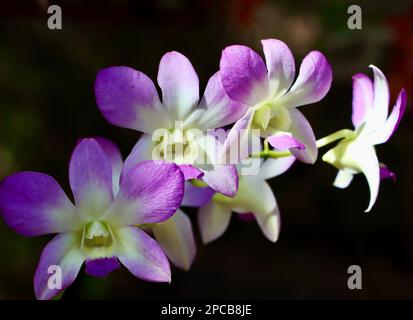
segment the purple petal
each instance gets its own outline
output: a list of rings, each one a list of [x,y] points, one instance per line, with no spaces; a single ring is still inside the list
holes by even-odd
[[[266,61],[270,83],[270,89],[272,93],[276,93],[277,96],[283,95],[291,86],[295,77],[295,63],[293,55],[287,45],[282,41],[274,39],[261,40]]]
[[[223,146],[222,151],[221,161],[224,163],[238,164],[242,160],[246,158],[253,152],[252,147],[249,140],[252,131],[250,130],[252,121],[254,116],[254,112],[253,108],[249,108],[246,114],[239,120],[238,120],[230,130],[226,139]]]
[[[299,76],[289,91],[281,99],[280,103],[284,103],[289,107],[295,107],[314,103],[320,101],[326,95],[330,88],[332,79],[332,70],[330,65],[323,54],[317,51],[311,51],[304,59],[300,67]]]
[[[292,122],[289,130],[290,130],[294,137],[304,144],[305,149],[293,148],[290,149],[291,153],[299,160],[305,163],[313,164],[316,161],[318,153],[318,149],[316,145],[316,141],[314,133],[309,123],[302,113],[295,108],[289,109],[290,115]]]
[[[171,278],[169,262],[157,242],[141,230],[135,227],[127,227],[119,230],[119,248],[118,259],[132,274],[141,279],[149,281],[160,282],[170,282]]]
[[[203,98],[200,103],[199,108],[205,109],[205,112],[201,115],[200,123],[205,130],[219,128],[235,122],[241,118],[245,113],[247,109],[247,106],[238,102],[231,100],[226,93],[222,85],[220,72],[216,72],[209,80]]]
[[[193,185],[193,184],[189,182],[185,182],[185,188],[184,197],[181,205],[183,206],[192,207],[199,207],[203,206],[210,201],[210,200],[215,193],[215,191],[209,187],[197,187]]]
[[[372,109],[373,105],[373,84],[370,78],[363,74],[360,73],[353,76],[353,84],[352,119],[353,124],[355,128],[357,128],[366,121],[366,114],[368,109]]]
[[[368,141],[375,145],[387,142],[397,129],[400,122],[404,114],[406,107],[407,102],[407,98],[405,89],[402,89],[400,92],[395,105],[389,117],[386,121],[383,126],[379,127],[378,129],[367,136]]]
[[[121,66],[119,67],[109,67],[98,72],[95,84],[95,94],[97,104],[101,112],[107,121],[112,124],[118,126],[136,130],[150,134],[154,130],[158,128],[165,128],[170,126],[170,122],[164,110],[162,110],[157,91],[151,79],[143,73],[128,67]]]
[[[184,178],[182,173],[178,166],[172,163],[160,161],[145,161],[140,163],[123,175],[118,195],[105,217],[105,221],[120,226],[126,226],[130,225],[161,222],[167,219],[176,212],[182,202],[184,190]]]
[[[98,215],[103,213],[109,206],[113,200],[112,181],[112,168],[111,161],[97,141],[91,138],[87,138],[80,141],[76,147],[72,155],[69,166],[69,175],[70,185],[75,198],[76,206],[83,207],[82,211],[92,215]]]
[[[275,135],[268,137],[268,141],[273,148],[280,150],[284,150],[292,148],[296,148],[300,150],[301,150],[305,149],[305,145],[302,143],[297,139],[292,136],[285,134],[283,135]]]
[[[50,176],[42,173],[30,172],[22,172],[10,176],[4,179],[0,186],[0,210],[6,223],[15,231],[25,236],[36,236],[45,234],[66,232],[75,230],[80,227],[80,223],[74,207],[58,183]]]
[[[93,137],[93,139],[97,141],[110,160],[112,168],[112,176],[113,192],[114,196],[118,192],[119,188],[119,184],[120,176],[122,170],[123,164],[123,159],[119,149],[114,143],[104,138],[100,137]]]
[[[120,265],[116,257],[111,257],[113,258],[103,258],[88,260],[86,260],[86,273],[92,276],[102,278],[106,277],[108,274],[117,269]]]
[[[220,68],[222,83],[225,90],[230,98],[247,105],[252,106],[267,98],[269,94],[269,85],[267,69],[262,59],[258,54],[248,47],[239,45],[234,45],[228,47],[223,50],[220,64]]]
[[[177,120],[183,120],[198,103],[199,99],[199,79],[190,61],[185,56],[180,53],[173,51],[165,54],[162,58],[160,62],[158,74],[158,83],[162,90],[163,105],[169,112],[172,121]]]
[[[381,164],[380,167],[380,180],[391,179],[394,181],[392,182],[396,182],[397,178],[396,174],[394,172],[390,171],[386,165]]]
[[[229,197],[234,197],[238,190],[238,174],[235,165],[216,165],[213,170],[210,171],[204,170],[204,175],[202,179],[210,187],[216,191],[221,193]]]
[[[62,292],[73,283],[84,261],[84,259],[80,251],[80,237],[74,233],[64,233],[58,235],[47,244],[43,251],[34,276],[34,288],[37,299],[42,300],[50,299]],[[59,283],[59,271],[61,271],[61,283]]]
[[[179,169],[182,171],[185,180],[197,179],[201,178],[204,174],[201,170],[191,165],[183,164],[184,165],[179,165]]]

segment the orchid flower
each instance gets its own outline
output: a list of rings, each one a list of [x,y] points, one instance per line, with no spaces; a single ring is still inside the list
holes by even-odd
[[[267,65],[258,54],[248,47],[239,45],[230,46],[223,50],[220,66],[220,72],[223,86],[226,92],[231,99],[249,106],[243,117],[237,121],[229,134],[223,154],[226,158],[232,153],[231,149],[235,144],[234,140],[243,143],[251,133],[250,129],[257,129],[262,138],[267,138],[269,143],[275,148],[281,150],[289,149],[294,156],[301,161],[308,163],[314,163],[317,157],[317,151],[315,136],[309,123],[297,107],[317,102],[327,94],[332,80],[332,69],[323,54],[317,51],[310,52],[304,59],[301,65],[299,75],[295,81],[295,64],[293,55],[287,45],[279,40],[273,39],[261,40]]]
[[[237,213],[241,215],[253,214],[265,236],[272,242],[276,242],[279,236],[280,224],[280,216],[279,209],[274,194],[266,180],[280,175],[288,170],[295,160],[295,156],[290,156],[277,159],[268,159],[263,162],[257,175],[239,175],[239,187],[237,195],[233,198],[227,197],[221,194],[216,193],[207,204],[199,209],[198,216],[198,222],[203,242],[208,243],[218,238],[224,233],[228,226],[233,212]]]
[[[118,268],[120,262],[136,277],[149,281],[170,282],[170,267],[167,259],[157,242],[140,229],[143,224],[164,223],[176,212],[182,201],[184,189],[184,179],[182,173],[175,164],[153,161],[145,161],[124,173],[119,183],[122,168],[119,154],[110,142],[103,139],[84,139],[76,147],[72,155],[69,166],[69,179],[75,202],[74,206],[60,186],[51,176],[36,172],[21,172],[7,177],[0,186],[0,210],[6,223],[17,232],[24,236],[37,236],[47,234],[58,234],[44,247],[34,278],[35,295],[39,299],[49,299],[60,293],[74,281],[83,263],[86,263],[86,272],[93,276],[101,277]],[[49,282],[49,269],[52,265],[61,267],[62,282],[60,287],[50,287]]]
[[[204,134],[209,130],[222,127],[235,122],[245,113],[246,106],[230,100],[223,89],[219,72],[210,78],[201,102],[199,102],[199,79],[190,61],[183,55],[177,52],[168,52],[161,58],[157,80],[162,92],[162,102],[160,101],[157,90],[153,82],[143,73],[128,67],[111,67],[101,70],[97,75],[95,86],[95,92],[97,104],[101,112],[107,121],[114,125],[139,131],[144,133],[125,162],[125,166],[130,167],[144,160],[153,159],[154,151],[159,150],[160,158],[177,163],[184,174],[186,180],[200,178],[215,190],[229,196],[234,196],[237,190],[237,177],[236,168],[232,165],[221,165],[214,162],[208,166],[197,162],[197,156],[200,150],[199,140],[191,134],[195,128]],[[154,141],[154,134],[163,129],[164,133],[161,139]],[[178,149],[186,151],[181,154],[175,153]]]
[[[397,128],[406,108],[406,92],[403,88],[399,94],[395,105],[388,117],[389,101],[390,95],[387,81],[383,73],[375,66],[371,65],[374,75],[374,84],[369,77],[363,74],[357,74],[353,76],[353,82],[352,121],[354,126],[354,130],[342,130],[343,138],[335,147],[327,152],[321,159],[335,166],[339,171],[334,182],[334,186],[341,188],[347,188],[351,182],[354,174],[363,173],[367,180],[370,190],[370,201],[366,212],[369,212],[373,206],[377,198],[379,189],[380,178],[394,177],[394,174],[387,169],[384,165],[380,165],[375,150],[375,146],[386,142],[393,134]]]

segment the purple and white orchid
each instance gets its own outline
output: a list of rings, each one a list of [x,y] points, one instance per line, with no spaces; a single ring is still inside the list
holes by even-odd
[[[183,198],[184,188],[184,176],[175,164],[155,161],[145,161],[123,173],[119,183],[122,168],[120,155],[116,147],[105,139],[83,139],[75,148],[69,164],[69,179],[75,202],[74,206],[60,186],[51,176],[36,172],[20,172],[5,178],[0,187],[0,210],[6,223],[17,232],[25,236],[37,236],[47,234],[57,234],[43,250],[34,278],[35,295],[39,299],[49,299],[60,293],[74,281],[83,263],[86,262],[86,272],[93,276],[101,277],[118,268],[120,262],[135,276],[144,280],[160,282],[171,282],[170,267],[167,259],[158,243],[138,227],[145,224],[165,223],[178,209]],[[50,266],[60,266],[62,273],[62,283],[60,288],[51,288],[48,284]],[[162,238],[157,230],[158,237]]]
[[[233,212],[243,215],[252,214],[255,218],[265,236],[272,242],[276,242],[278,238],[280,229],[280,216],[279,209],[274,194],[266,180],[280,175],[287,171],[295,161],[295,157],[291,156],[277,159],[268,159],[263,162],[257,175],[240,175],[239,182],[239,189],[237,195],[233,198],[227,197],[218,193],[214,195],[208,203],[200,208],[198,214],[198,223],[200,230],[202,239],[205,244],[217,239],[224,233],[228,226]]]
[[[203,99],[199,103],[199,79],[190,61],[183,55],[177,52],[169,52],[164,55],[160,62],[158,74],[158,83],[162,91],[162,102],[160,101],[157,90],[152,80],[143,73],[128,67],[110,67],[102,70],[98,73],[95,84],[95,92],[97,104],[101,112],[108,122],[115,125],[139,131],[144,133],[125,162],[125,166],[130,167],[144,160],[154,159],[154,154],[159,154],[160,158],[177,163],[184,174],[186,180],[200,178],[215,190],[229,196],[235,196],[237,189],[237,177],[236,168],[232,165],[223,165],[216,163],[201,163],[197,161],[202,145],[198,137],[194,137],[192,133],[195,128],[204,134],[209,130],[222,127],[235,122],[245,113],[246,107],[242,104],[230,100],[223,89],[219,72],[212,76],[208,82]],[[154,137],[162,129],[162,137]],[[175,153],[178,149],[184,151],[179,154]]]
[[[377,199],[381,177],[382,178],[394,177],[394,173],[390,172],[385,165],[380,165],[376,154],[375,146],[387,142],[397,128],[406,108],[406,92],[403,88],[399,94],[395,105],[392,110],[391,114],[388,116],[390,97],[388,84],[386,78],[380,69],[372,65],[374,76],[374,84],[367,75],[361,74],[357,74],[353,76],[353,83],[352,120],[355,130],[342,130],[345,134],[337,146],[327,152],[321,159],[335,166],[339,171],[334,182],[334,186],[341,188],[347,188],[353,179],[354,174],[363,173],[367,180],[370,190],[370,202],[365,212],[369,212]]]
[[[315,163],[318,151],[314,134],[309,123],[297,107],[317,102],[326,95],[330,87],[332,79],[332,69],[323,54],[317,51],[312,51],[304,58],[297,78],[294,83],[295,75],[295,64],[293,55],[287,45],[279,40],[273,39],[261,40],[267,65],[258,54],[248,47],[240,45],[229,46],[223,50],[220,66],[220,72],[224,89],[230,98],[249,107],[244,115],[233,127],[228,137],[224,150],[223,158],[233,157],[231,149],[235,144],[235,140],[243,143],[251,133],[250,129],[257,129],[262,138],[267,138],[269,143],[275,148],[281,150],[289,149],[294,156],[305,163]]]

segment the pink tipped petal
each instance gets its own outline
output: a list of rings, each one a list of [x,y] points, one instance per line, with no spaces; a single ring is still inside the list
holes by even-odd
[[[295,138],[299,140],[305,147],[305,149],[293,148],[290,149],[291,153],[299,160],[305,163],[313,164],[316,160],[318,155],[318,149],[316,145],[316,141],[314,133],[309,123],[302,113],[295,108],[291,108],[293,109],[289,109],[290,115],[292,122],[289,130]]]
[[[110,159],[96,140],[89,138],[80,141],[76,147],[72,155],[69,166],[69,177],[70,185],[74,195],[76,204],[80,209],[82,213],[88,215],[96,217],[104,213],[111,203],[113,199],[112,163]]]
[[[156,240],[167,256],[175,266],[185,270],[189,270],[195,258],[196,252],[196,247],[194,235],[192,228],[191,222],[188,216],[179,209],[171,218],[164,222],[156,224],[152,230]]]
[[[251,107],[247,112],[241,119],[236,122],[229,132],[222,149],[220,158],[223,163],[232,164],[238,164],[240,161],[245,159],[253,152],[250,137],[254,135],[251,134],[251,125],[254,115],[254,111]],[[259,136],[255,138],[259,140]]]
[[[171,278],[170,265],[164,253],[155,240],[153,239],[140,229],[135,227],[126,227],[119,230],[118,233],[120,248],[119,246],[118,259],[134,276],[147,281],[162,282],[170,282]]]
[[[271,92],[278,97],[286,93],[293,83],[295,76],[295,63],[293,55],[287,45],[282,41],[274,39],[267,39],[261,41],[266,60],[266,64],[267,66]]]
[[[360,73],[353,76],[353,89],[352,112],[352,121],[355,128],[357,128],[361,125],[366,121],[367,112],[372,110],[373,106],[373,84],[370,78],[363,74]]]
[[[113,194],[116,195],[119,190],[119,186],[120,176],[122,170],[123,164],[123,159],[119,149],[114,143],[104,138],[100,137],[93,137],[93,139],[97,141],[110,160],[112,168],[112,176]]]
[[[381,165],[380,168],[380,180],[391,179],[392,179],[393,182],[396,182],[397,180],[397,175],[393,172],[388,169],[387,166],[383,165]]]
[[[223,88],[220,72],[216,72],[209,80],[202,100],[199,107],[205,109],[199,121],[201,125],[205,130],[219,128],[235,122],[241,118],[245,113],[247,109],[246,105],[240,103],[230,99]]]
[[[404,114],[406,108],[407,98],[405,89],[402,89],[398,97],[395,105],[390,115],[382,127],[380,127],[375,131],[365,137],[369,140],[368,141],[375,145],[380,144],[387,142],[397,129],[400,122]]]
[[[121,173],[121,180],[124,175],[131,169],[141,162],[149,160],[152,160],[152,153],[156,142],[152,141],[152,135],[143,134],[132,150],[130,154],[126,159]]]
[[[224,206],[213,201],[210,202],[210,203],[203,207],[199,209],[198,216],[198,223],[200,230],[202,241],[205,245],[206,244],[219,238],[225,232],[228,227],[232,213],[230,208]]]
[[[166,114],[161,107],[157,91],[151,79],[144,74],[131,68],[130,67],[111,67],[101,70],[97,75],[95,86],[95,94],[97,104],[101,112],[107,121],[112,124],[118,126],[136,130],[150,134],[155,129],[169,127],[170,122]]]
[[[372,113],[368,115],[366,127],[362,130],[368,134],[383,125],[387,118],[390,98],[388,83],[386,78],[382,71],[373,65],[370,65],[374,73],[374,79],[373,90],[374,94],[373,101],[373,108]]]
[[[296,107],[313,103],[320,101],[326,95],[330,88],[332,79],[332,70],[330,65],[323,54],[317,51],[311,51],[304,59],[300,67],[299,76],[291,88],[281,99],[280,103],[284,103],[288,107]]]
[[[176,212],[182,202],[184,190],[184,178],[182,173],[176,164],[159,161],[145,161],[140,163],[130,170],[122,178],[119,192],[113,204],[105,216],[105,221],[118,226],[124,226],[149,223],[157,223],[167,220],[170,216]]]
[[[103,258],[88,260],[86,260],[86,273],[90,275],[95,277],[102,278],[106,277],[110,273],[115,270],[119,268],[120,265],[116,257],[111,257],[113,258]]]
[[[80,251],[80,235],[73,233],[62,233],[53,238],[46,246],[43,251],[34,276],[34,288],[37,299],[42,300],[47,300],[52,298],[62,292],[73,283],[76,278],[83,263],[84,259]]]
[[[210,200],[215,193],[215,192],[212,188],[208,187],[197,187],[193,185],[193,184],[189,182],[185,182],[185,188],[184,197],[181,205],[183,206],[192,207],[199,207],[203,206],[210,201]]]
[[[237,170],[235,165],[216,165],[213,170],[208,171],[204,169],[204,175],[202,178],[203,181],[208,184],[208,186],[216,191],[221,193],[229,197],[233,197],[236,195],[238,188],[238,177]]]
[[[266,160],[265,161],[262,165],[259,172],[260,178],[261,176],[263,180],[267,180],[273,178],[282,174],[286,172],[292,165],[295,161],[296,158],[293,156],[289,156],[291,157],[285,157],[274,159],[270,158]]]
[[[221,78],[223,86],[229,97],[234,100],[247,105],[248,106],[252,106],[267,98],[269,94],[269,84],[267,70],[262,58],[258,54],[248,47],[239,45],[234,45],[228,47],[223,50],[220,65]]]
[[[0,210],[6,223],[15,231],[25,236],[36,236],[46,234],[66,232],[77,230],[80,226],[80,221],[75,211],[75,208],[57,182],[51,177],[45,174],[33,172],[21,172],[8,177],[4,179],[0,186]]]
[[[204,174],[201,170],[191,165],[183,164],[185,165],[179,165],[179,169],[182,171],[185,180],[197,179],[201,178]]]
[[[185,56],[180,53],[173,51],[165,54],[161,59],[158,74],[158,83],[162,90],[163,105],[168,110],[171,120],[184,120],[185,118],[198,103],[199,99],[199,79],[190,61]]]
[[[285,134],[281,135],[275,135],[268,137],[268,141],[271,146],[278,150],[284,150],[292,148],[296,148],[300,150],[301,150],[305,149],[305,145],[302,143],[297,139],[292,136]]]

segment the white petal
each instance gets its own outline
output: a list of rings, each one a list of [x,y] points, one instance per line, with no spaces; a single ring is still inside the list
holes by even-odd
[[[180,210],[178,210],[171,218],[164,222],[156,224],[152,230],[156,239],[161,247],[173,264],[182,269],[188,270],[193,262],[196,254],[196,247],[191,222],[187,215]]]
[[[198,216],[198,223],[200,230],[202,240],[204,244],[208,243],[220,237],[224,233],[228,226],[231,216],[231,209],[215,202],[211,201],[205,206],[199,209]]]
[[[336,177],[334,182],[333,185],[334,186],[338,188],[343,189],[347,188],[350,184],[353,178],[353,174],[345,170],[339,170]]]

